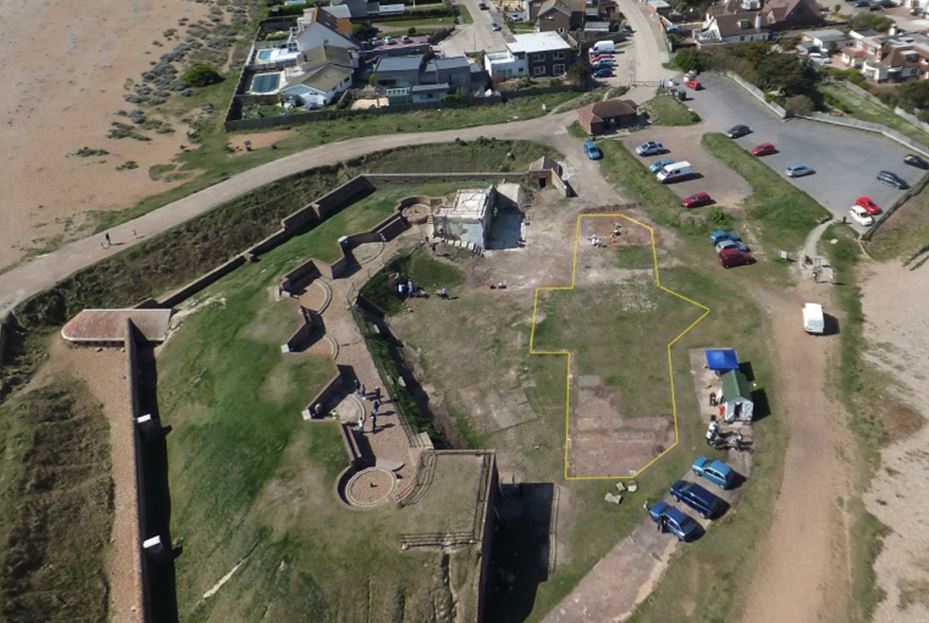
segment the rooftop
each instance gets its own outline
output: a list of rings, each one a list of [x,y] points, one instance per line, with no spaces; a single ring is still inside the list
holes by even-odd
[[[836,29],[823,29],[819,30],[809,31],[804,32],[804,36],[811,39],[818,39],[822,41],[835,41],[847,39],[849,37],[845,33]]]
[[[537,33],[520,34],[514,35],[514,41],[507,44],[508,49],[515,53],[526,53],[565,50],[569,50],[573,48],[556,32],[541,32]]]
[[[133,323],[145,340],[155,342],[165,341],[167,335],[172,310],[160,308],[154,309],[86,309],[80,312],[65,324],[61,331],[62,337],[66,340],[72,342],[123,342],[125,337],[127,319]]]
[[[389,56],[380,57],[374,69],[374,73],[389,71],[419,71],[422,64],[423,57],[422,53],[417,55]]]
[[[490,206],[492,195],[494,190],[492,186],[486,188],[458,189],[453,203],[439,208],[435,214],[447,217],[465,220],[482,220]]]

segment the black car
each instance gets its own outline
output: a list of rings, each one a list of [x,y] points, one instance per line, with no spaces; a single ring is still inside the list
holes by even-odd
[[[696,511],[704,518],[715,518],[724,510],[724,503],[721,499],[698,484],[693,482],[683,480],[679,480],[672,484],[670,491],[671,496],[679,502],[682,502]]]
[[[908,165],[916,167],[922,169],[929,169],[929,162],[917,155],[911,154],[904,157],[904,163]]]
[[[876,175],[878,181],[898,189],[905,189],[909,188],[908,183],[899,176],[892,172],[883,170]]]
[[[746,125],[736,125],[728,130],[726,133],[728,137],[733,139],[745,136],[751,133],[751,129]]]

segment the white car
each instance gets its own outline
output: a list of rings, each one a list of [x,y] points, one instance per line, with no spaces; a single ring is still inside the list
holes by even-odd
[[[874,224],[874,219],[865,209],[857,205],[851,207],[849,212],[852,219],[859,224],[863,226],[868,227]]]

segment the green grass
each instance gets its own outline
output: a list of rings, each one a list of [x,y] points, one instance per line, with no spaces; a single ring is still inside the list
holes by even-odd
[[[100,621],[108,619],[109,591],[106,568],[113,513],[113,485],[110,475],[110,456],[108,424],[100,405],[95,402],[85,385],[73,379],[58,377],[25,393],[17,394],[0,406],[0,523],[0,619],[11,621]]]
[[[405,19],[401,19],[378,22],[376,22],[379,26],[385,29],[401,29],[405,30],[411,27],[416,27],[418,32],[418,26],[433,26],[437,25],[448,26],[453,26],[455,22],[453,16],[425,16],[420,18],[412,17]]]
[[[299,261],[328,253],[345,231],[376,220],[379,203],[374,195],[347,208],[322,225],[289,241],[218,282],[199,296],[206,304],[188,318],[159,355],[159,405],[163,420],[173,428],[168,446],[172,500],[172,535],[184,541],[184,555],[177,559],[177,592],[181,619],[193,621],[257,620],[269,612],[280,612],[269,620],[285,621],[293,611],[313,612],[324,620],[362,620],[372,611],[399,620],[425,620],[435,603],[451,590],[467,596],[475,567],[473,550],[465,547],[449,554],[451,588],[441,581],[442,553],[431,551],[402,552],[398,545],[399,533],[457,528],[469,514],[467,487],[462,483],[453,499],[442,493],[453,490],[445,483],[418,504],[401,510],[393,506],[362,514],[343,507],[334,495],[335,478],[348,464],[337,428],[324,422],[307,424],[299,415],[302,408],[335,371],[330,359],[282,355],[278,347],[296,326],[298,314],[294,301],[270,302],[266,290]],[[213,598],[203,599],[202,594],[242,559],[247,561]],[[397,189],[395,194],[417,194],[421,188]]]
[[[85,307],[126,306],[178,287],[254,244],[280,227],[280,219],[362,171],[385,172],[428,171],[435,166],[443,171],[508,170],[525,170],[529,163],[551,150],[530,143],[488,140],[414,146],[369,155],[364,162],[314,169],[268,184],[76,273],[54,287],[24,302],[17,310],[17,318],[29,329],[58,326]],[[341,225],[323,225],[328,228]]]
[[[828,212],[806,193],[798,189],[724,135],[719,133],[710,133],[703,136],[702,145],[712,154],[747,180],[752,188],[752,193],[744,203],[749,220],[757,224],[762,242],[774,257],[779,249],[791,251],[800,247],[811,229],[822,219],[828,216]]]
[[[675,97],[668,94],[659,94],[641,105],[641,109],[649,115],[650,120],[653,125],[668,126],[679,126],[694,125],[700,121],[700,116]]]
[[[394,113],[380,115],[360,113],[350,117],[294,126],[292,134],[274,143],[274,148],[261,149],[246,153],[233,153],[227,148],[230,135],[226,133],[217,114],[211,122],[197,125],[193,148],[175,156],[176,174],[191,178],[187,182],[122,210],[94,213],[98,232],[132,219],[212,185],[240,172],[315,146],[344,140],[384,134],[435,131],[503,123],[510,121],[534,118],[545,114],[543,106],[549,111],[578,96],[573,92],[562,92],[515,99],[500,104]],[[194,99],[198,102],[212,102],[218,107],[223,107],[231,96],[233,80],[228,80],[198,92]]]
[[[850,417],[851,428],[859,440],[863,466],[854,475],[861,490],[867,489],[873,472],[880,464],[879,449],[889,439],[883,418],[887,404],[876,397],[886,390],[883,375],[875,374],[872,366],[863,358],[867,345],[864,335],[864,317],[858,280],[858,264],[860,257],[856,233],[846,226],[832,225],[824,233],[822,240],[839,240],[836,244],[822,244],[822,250],[834,268],[840,285],[836,289],[836,299],[843,313],[840,337],[842,365],[837,370],[839,394]],[[853,521],[850,539],[852,566],[852,599],[851,613],[854,621],[870,621],[875,607],[886,597],[877,583],[873,565],[882,547],[883,538],[889,533],[889,529],[867,510],[861,500],[857,498],[849,500]]]
[[[876,231],[870,240],[865,243],[869,255],[874,259],[880,261],[888,261],[896,259],[907,260],[929,243],[929,189],[924,188],[896,210]]]
[[[470,13],[467,7],[463,5],[458,5],[457,9],[460,21],[464,24],[469,24],[473,23],[473,18]]]
[[[454,265],[434,259],[428,251],[421,249],[412,253],[399,255],[389,262],[385,268],[366,283],[360,293],[387,313],[392,314],[402,311],[404,303],[398,298],[393,276],[398,273],[405,279],[410,279],[432,296],[435,289],[443,287],[453,290],[463,282],[463,275]]]
[[[829,82],[818,85],[819,90],[827,97],[835,98],[840,104],[843,111],[850,116],[863,121],[882,124],[895,130],[925,145],[929,145],[929,134],[893,112],[893,110],[881,105],[877,104],[845,87],[841,82]]]

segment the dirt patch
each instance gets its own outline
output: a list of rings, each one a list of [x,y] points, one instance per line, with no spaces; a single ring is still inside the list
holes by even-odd
[[[251,134],[236,134],[231,136],[229,141],[236,153],[241,154],[247,153],[246,142],[250,144],[251,151],[254,151],[270,147],[276,143],[293,135],[293,130],[277,130]]]

